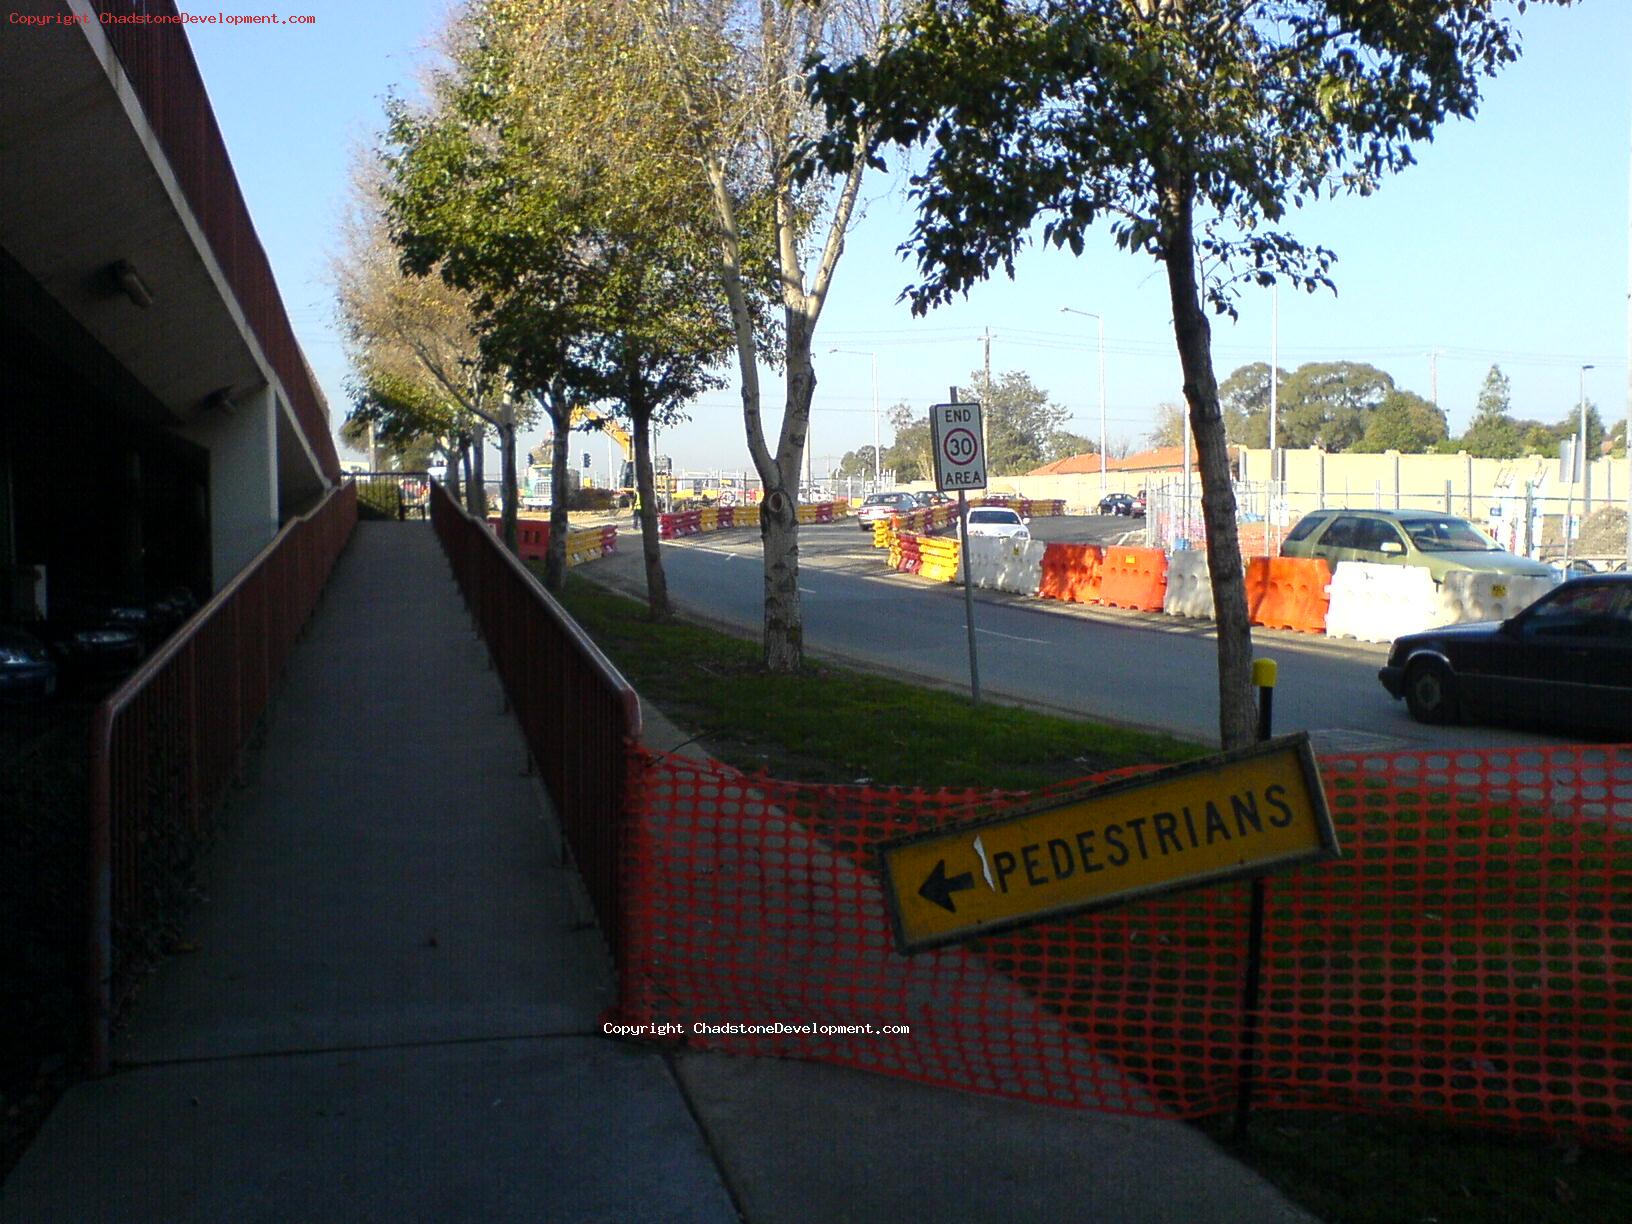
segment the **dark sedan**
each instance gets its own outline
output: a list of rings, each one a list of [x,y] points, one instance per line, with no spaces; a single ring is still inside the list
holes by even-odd
[[[1098,513],[1103,514],[1132,517],[1145,515],[1145,503],[1143,498],[1125,493],[1112,493],[1102,498],[1098,505]]]
[[[1614,574],[1579,578],[1563,583],[1506,621],[1451,626],[1398,638],[1379,677],[1392,696],[1404,698],[1414,719],[1437,724],[1465,718],[1580,725],[1621,735],[1632,734],[1632,574]]]
[[[30,702],[43,700],[52,696],[58,684],[58,666],[43,643],[19,627],[0,625],[0,702]]]

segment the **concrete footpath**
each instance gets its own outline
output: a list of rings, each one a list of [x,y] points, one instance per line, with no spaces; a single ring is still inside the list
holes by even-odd
[[[603,1037],[598,1019],[612,997],[612,972],[577,878],[557,861],[554,822],[432,533],[421,525],[361,524],[293,658],[243,787],[231,796],[189,940],[198,950],[171,958],[140,995],[116,1044],[117,1073],[69,1092],[0,1191],[0,1221],[840,1221],[1275,1221],[1310,1218],[1186,1126],[1095,1115],[995,1100],[813,1064],[660,1051]],[[649,742],[665,748],[688,738],[648,708]]]

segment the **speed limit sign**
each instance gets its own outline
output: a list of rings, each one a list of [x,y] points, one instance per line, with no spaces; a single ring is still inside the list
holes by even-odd
[[[982,446],[981,406],[978,402],[936,404],[930,411],[937,488],[942,492],[983,489],[987,486],[985,459]]]

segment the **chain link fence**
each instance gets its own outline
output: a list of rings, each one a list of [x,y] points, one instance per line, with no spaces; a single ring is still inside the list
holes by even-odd
[[[1376,481],[1371,487],[1292,488],[1284,481],[1234,481],[1242,556],[1277,556],[1283,540],[1302,515],[1313,509],[1421,510],[1463,517],[1491,536],[1503,550],[1575,571],[1617,571],[1627,568],[1626,509],[1600,497],[1588,503],[1569,495],[1543,495],[1532,482],[1501,483],[1485,494],[1454,491],[1449,481],[1441,489],[1393,490]],[[1206,548],[1199,475],[1166,477],[1146,490],[1145,544],[1171,552]]]

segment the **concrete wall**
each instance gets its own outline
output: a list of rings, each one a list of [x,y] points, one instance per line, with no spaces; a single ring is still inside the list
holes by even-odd
[[[1293,518],[1322,506],[1445,510],[1448,486],[1450,512],[1484,522],[1494,499],[1523,496],[1526,482],[1531,482],[1537,507],[1547,515],[1581,514],[1585,484],[1558,480],[1559,460],[1533,456],[1511,460],[1475,458],[1465,454],[1332,454],[1312,449],[1281,451],[1281,470],[1286,484],[1286,513]],[[1037,499],[1063,499],[1069,512],[1091,513],[1101,497],[1101,478],[1098,472],[1062,476],[997,476],[990,479],[989,491]],[[1626,458],[1601,459],[1590,465],[1591,507],[1595,509],[1608,502],[1625,507],[1629,481]],[[1108,492],[1132,492],[1182,480],[1181,470],[1107,472],[1105,487]],[[1271,453],[1266,449],[1244,450],[1241,462],[1242,478],[1258,484],[1271,479]],[[1193,474],[1195,495],[1199,500],[1200,476]],[[925,481],[905,488],[930,487]]]
[[[279,496],[277,436],[278,410],[273,390],[267,387],[240,400],[231,410],[212,410],[183,434],[209,451],[209,498],[213,590],[219,590],[268,544],[279,529]]]
[[[1321,506],[1445,509],[1448,495],[1451,513],[1482,519],[1492,498],[1510,494],[1522,496],[1527,482],[1548,513],[1563,514],[1568,503],[1579,514],[1589,487],[1592,509],[1609,502],[1624,506],[1628,488],[1627,459],[1602,458],[1591,464],[1588,481],[1560,481],[1558,460],[1532,456],[1509,460],[1475,458],[1466,454],[1329,454],[1313,449],[1283,451],[1280,474],[1284,479],[1289,513],[1298,514]],[[1272,464],[1269,450],[1248,450],[1243,459],[1244,478],[1258,483],[1271,478]]]

